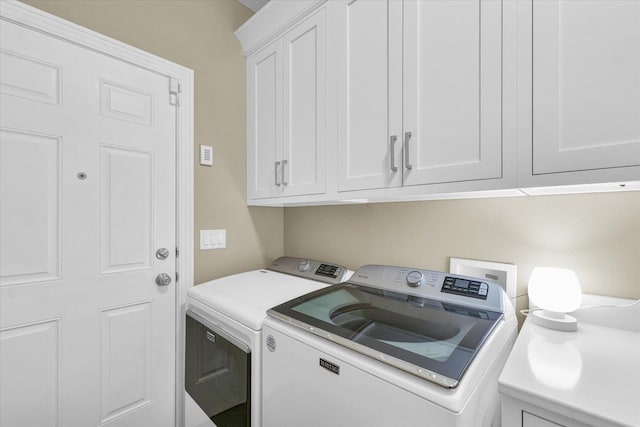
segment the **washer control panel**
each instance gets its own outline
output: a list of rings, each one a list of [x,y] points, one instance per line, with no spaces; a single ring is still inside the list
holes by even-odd
[[[410,272],[409,272],[406,277],[406,281],[409,286],[413,287],[417,287],[423,284],[424,279],[424,275],[419,271],[415,270]]]
[[[445,303],[499,312],[504,312],[506,306],[511,304],[505,292],[499,284],[485,279],[450,273],[414,268],[380,265],[365,265],[353,273],[348,283],[380,289],[406,295],[412,303],[420,304],[424,299],[436,300]]]
[[[487,283],[461,278],[446,276],[441,289],[442,292],[449,293],[483,299],[487,298],[489,288]]]

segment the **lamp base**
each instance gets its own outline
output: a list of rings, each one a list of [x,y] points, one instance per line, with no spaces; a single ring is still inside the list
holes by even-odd
[[[571,316],[561,313],[551,312],[547,310],[537,310],[532,313],[534,323],[540,326],[551,329],[570,332],[577,330],[577,319]]]

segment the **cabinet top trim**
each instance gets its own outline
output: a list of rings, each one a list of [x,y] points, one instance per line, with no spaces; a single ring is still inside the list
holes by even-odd
[[[326,0],[299,0],[293,1],[271,0],[244,24],[235,31],[236,38],[240,41],[246,58],[276,38],[299,22],[306,16],[328,1]]]

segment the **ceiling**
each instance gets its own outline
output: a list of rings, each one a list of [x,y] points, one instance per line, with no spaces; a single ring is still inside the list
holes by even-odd
[[[268,2],[270,0],[238,0],[241,4],[255,12],[256,12]]]

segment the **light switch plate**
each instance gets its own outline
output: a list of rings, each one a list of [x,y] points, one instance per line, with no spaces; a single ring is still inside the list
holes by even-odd
[[[511,264],[456,258],[450,257],[450,269],[451,273],[480,278],[487,279],[501,285],[514,306],[515,306],[517,279],[517,265]]]
[[[200,230],[200,250],[217,249],[222,249],[226,248],[226,229],[220,229],[218,230]]]
[[[200,145],[200,164],[203,165],[208,166],[212,166],[213,164],[213,147],[211,146],[204,145]]]

